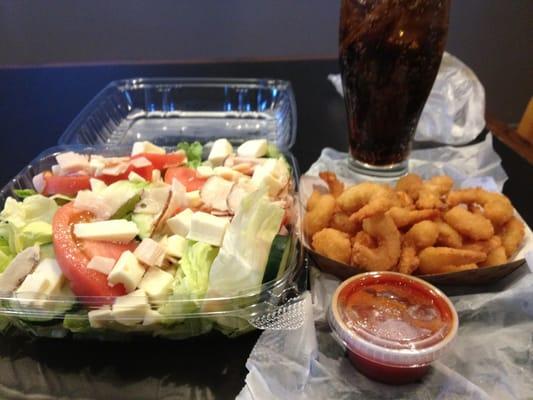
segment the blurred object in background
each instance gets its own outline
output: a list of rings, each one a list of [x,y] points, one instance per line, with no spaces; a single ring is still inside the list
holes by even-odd
[[[298,59],[337,58],[337,43],[340,0],[307,0],[303,2],[276,0],[251,1],[245,0],[198,0],[194,1],[104,0],[65,0],[45,1],[18,0],[0,2],[0,66],[31,66],[57,64],[186,62],[255,59]],[[459,58],[477,74],[487,93],[487,110],[508,123],[517,123],[533,90],[533,52],[529,51],[533,34],[533,0],[459,0],[452,3],[447,50]]]
[[[517,129],[518,134],[529,142],[533,144],[533,96],[529,102],[527,107],[522,117]]]

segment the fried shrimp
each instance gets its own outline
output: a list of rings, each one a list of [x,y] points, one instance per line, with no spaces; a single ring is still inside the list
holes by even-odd
[[[307,205],[307,210],[310,211],[314,208],[318,202],[318,201],[322,195],[318,190],[314,190],[308,200]]]
[[[348,213],[353,213],[369,203],[373,197],[388,191],[385,186],[378,184],[369,182],[365,182],[350,187],[343,192],[337,199],[337,203],[342,210]]]
[[[413,246],[404,243],[402,247],[401,253],[398,265],[398,272],[406,274],[411,274],[417,270],[419,265],[419,259],[416,254],[416,248]]]
[[[484,252],[485,254],[489,254],[494,249],[501,246],[502,244],[501,238],[498,236],[494,236],[487,240],[475,241],[464,244],[461,248],[468,250],[472,250]]]
[[[375,239],[366,232],[364,231],[360,231],[353,237],[352,238],[352,245],[356,242],[366,247],[371,248],[375,248],[377,247],[377,243]]]
[[[352,222],[347,214],[342,212],[338,212],[333,215],[331,222],[331,227],[333,228],[351,235],[355,234],[360,228],[360,225],[354,222]]]
[[[331,194],[324,194],[317,199],[314,207],[305,214],[303,224],[305,233],[310,237],[314,235],[317,232],[327,227],[334,213],[336,204],[335,199]]]
[[[415,174],[407,174],[399,179],[396,185],[396,190],[406,192],[412,200],[418,200],[418,194],[423,184],[421,177]]]
[[[416,204],[417,208],[422,209],[430,209],[435,208],[440,209],[446,207],[441,197],[447,194],[451,189],[453,185],[453,180],[444,174],[443,176],[436,176],[424,182],[419,190],[418,197]]]
[[[332,172],[326,171],[319,173],[320,178],[324,181],[325,181],[329,188],[331,194],[336,198],[340,196],[343,193],[344,189],[344,183],[340,182],[337,178],[336,174]]]
[[[512,217],[502,228],[499,234],[502,240],[502,244],[505,249],[507,257],[510,257],[516,252],[525,236],[525,231],[524,224],[516,217]]]
[[[439,221],[437,223],[439,234],[437,239],[436,244],[442,246],[456,248],[461,248],[463,244],[462,236],[453,228],[445,222]]]
[[[497,265],[501,265],[507,262],[507,257],[505,249],[503,246],[499,246],[494,249],[488,253],[486,260],[484,262],[480,263],[480,267],[488,267]]]
[[[393,220],[395,224],[398,228],[401,228],[412,225],[423,220],[435,218],[439,216],[439,211],[435,209],[421,210],[409,210],[405,208],[395,206],[390,208],[387,213]]]
[[[384,192],[384,193],[373,197],[368,203],[356,212],[355,212],[349,217],[352,222],[358,223],[367,218],[374,216],[378,214],[382,214],[387,211],[392,207],[397,204],[398,204],[399,200],[393,192]]]
[[[444,216],[445,221],[456,230],[463,235],[474,240],[485,240],[494,235],[494,229],[492,223],[486,218],[480,215],[477,215],[460,206],[456,206],[445,213]]]
[[[470,188],[450,192],[447,198],[447,203],[452,207],[462,203],[465,204],[480,204],[483,208],[483,215],[488,219],[496,226],[501,226],[512,218],[514,213],[513,206],[507,197],[499,193],[489,192],[479,188]]]
[[[473,263],[467,263],[469,264],[457,265],[449,265],[441,267],[438,273],[448,273],[459,272],[469,270],[478,269],[478,268],[477,264]]]
[[[401,246],[401,241],[400,234],[393,221],[390,217],[382,214],[363,220],[363,230],[375,239],[379,245],[375,248],[370,248],[354,240],[352,251],[352,261],[354,265],[359,266],[369,271],[390,270],[396,265],[400,256]]]
[[[486,254],[482,252],[444,247],[427,247],[420,252],[418,256],[420,261],[419,269],[422,274],[433,274],[437,273],[448,272],[452,266],[460,266],[484,261],[486,258]]]
[[[346,233],[330,228],[325,228],[314,234],[312,238],[312,246],[318,253],[337,261],[347,264],[350,262],[351,254],[351,246],[349,237]]]
[[[404,236],[404,242],[415,246],[420,249],[426,248],[434,245],[437,239],[439,234],[439,230],[438,225],[434,222],[425,220],[415,224],[411,228]]]

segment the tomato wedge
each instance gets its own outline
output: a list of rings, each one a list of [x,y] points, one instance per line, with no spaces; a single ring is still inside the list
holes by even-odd
[[[43,194],[47,196],[57,194],[61,194],[69,196],[74,196],[81,190],[90,189],[90,177],[86,175],[66,176],[56,176],[50,173],[45,173],[44,175],[45,185]]]
[[[57,261],[64,274],[69,281],[73,292],[80,297],[88,296],[99,298],[81,300],[93,304],[107,304],[113,302],[113,297],[125,294],[125,288],[121,285],[109,286],[106,275],[86,267],[93,255],[99,255],[116,259],[126,250],[133,250],[136,246],[135,242],[124,244],[108,242],[99,242],[86,240],[77,242],[72,232],[72,224],[84,220],[90,220],[93,216],[87,212],[75,209],[72,203],[68,203],[57,210],[52,221],[54,249]]]
[[[170,168],[165,172],[164,179],[165,183],[172,184],[172,180],[175,178],[185,187],[187,192],[198,190],[202,188],[208,178],[198,176],[197,170],[191,168],[185,167],[173,167],[175,168]]]
[[[132,157],[132,159],[143,157],[149,160],[152,164],[155,169],[163,170],[170,167],[174,167],[182,165],[186,159],[186,154],[182,151],[177,152],[164,154],[144,153],[138,154]]]

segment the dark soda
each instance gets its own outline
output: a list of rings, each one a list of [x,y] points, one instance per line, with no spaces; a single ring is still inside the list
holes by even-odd
[[[439,68],[447,36],[450,0],[342,0],[341,7],[339,45],[340,66],[349,126],[350,151],[354,159],[371,166],[384,167],[400,163],[406,160],[410,151],[410,143]]]

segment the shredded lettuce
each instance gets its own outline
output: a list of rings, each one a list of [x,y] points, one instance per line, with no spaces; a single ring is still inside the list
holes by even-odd
[[[0,238],[0,272],[1,274],[10,263],[14,257],[14,255],[11,251],[9,247],[9,244],[7,240],[1,237]]]
[[[19,202],[9,196],[5,203],[4,208],[0,213],[0,239],[8,243],[10,252],[14,255],[26,248],[36,244],[44,244],[51,243],[52,239],[52,229],[51,224],[53,216],[57,210],[58,206],[54,200],[41,195],[33,195]]]
[[[160,307],[159,312],[169,317],[179,314],[196,311],[198,307],[196,300],[202,299],[207,291],[209,276],[209,272],[212,264],[218,253],[218,248],[205,243],[200,242],[188,241],[184,254],[179,263],[179,268],[176,274],[173,284],[173,291],[167,303]]]
[[[35,190],[31,189],[14,189],[13,191],[16,196],[21,199],[37,194],[37,193]]]
[[[201,164],[203,147],[198,141],[196,141],[191,143],[187,142],[182,142],[178,143],[177,148],[179,150],[184,150],[186,154],[187,158],[187,164],[189,167],[196,168]]]
[[[279,206],[270,201],[265,194],[267,190],[263,189],[251,193],[242,200],[239,210],[232,221],[224,237],[223,244],[211,268],[209,279],[209,296],[230,296],[238,293],[243,290],[251,290],[260,287],[274,237],[278,233],[285,211]]]

